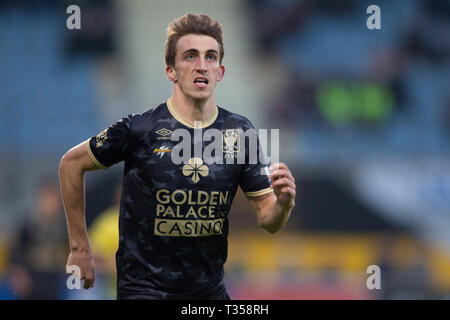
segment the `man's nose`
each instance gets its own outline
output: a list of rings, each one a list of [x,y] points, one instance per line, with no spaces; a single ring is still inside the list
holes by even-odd
[[[198,71],[205,72],[207,71],[206,65],[206,61],[205,58],[201,57],[198,60],[197,58],[197,63],[196,68]]]

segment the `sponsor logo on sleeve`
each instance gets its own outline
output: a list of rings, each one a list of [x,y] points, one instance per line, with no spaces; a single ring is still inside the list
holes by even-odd
[[[106,129],[104,130],[96,136],[95,141],[96,139],[96,147],[98,148],[102,146],[103,144],[108,138],[107,134],[108,130],[109,129]]]

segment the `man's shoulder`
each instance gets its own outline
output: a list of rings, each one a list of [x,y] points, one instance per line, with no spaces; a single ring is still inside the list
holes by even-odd
[[[138,113],[133,113],[128,115],[128,118],[132,121],[141,121],[146,120],[160,116],[165,110],[166,103],[164,102],[155,107],[146,110],[146,111]]]
[[[120,126],[128,128],[131,132],[133,136],[139,136],[148,132],[160,121],[165,121],[168,116],[167,108],[165,103],[160,103],[157,107],[151,108],[139,113],[132,113],[125,116],[118,122]]]
[[[253,127],[253,125],[251,121],[246,117],[240,114],[232,112],[221,107],[218,107],[220,111],[221,117],[224,122],[231,125],[239,126],[247,128],[248,127]]]

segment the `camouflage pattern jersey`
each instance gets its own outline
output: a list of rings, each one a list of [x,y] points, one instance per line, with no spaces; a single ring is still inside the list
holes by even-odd
[[[201,130],[218,129],[222,134],[224,164],[216,163],[208,164],[200,157],[192,157],[183,163],[175,164],[170,157],[177,142],[170,139],[175,129],[184,129],[194,136],[194,126],[182,117],[170,100],[141,114],[134,114],[122,119],[87,141],[86,146],[89,154],[98,167],[105,169],[114,164],[124,160],[124,171],[119,223],[119,246],[116,256],[118,298],[129,296],[153,299],[214,298],[226,292],[223,281],[223,267],[227,257],[228,214],[238,186],[250,197],[272,192],[268,176],[260,173],[268,169],[259,161],[255,164],[226,163],[226,157],[234,157],[238,150],[246,152],[249,140],[236,135],[236,129],[246,130],[254,127],[248,119],[215,106],[215,112],[212,118],[202,124]],[[203,151],[209,141],[201,141]]]

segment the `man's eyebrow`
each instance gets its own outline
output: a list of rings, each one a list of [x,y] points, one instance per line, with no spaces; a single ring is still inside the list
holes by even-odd
[[[190,48],[192,49],[188,49],[183,52],[183,55],[187,53],[199,53],[199,50],[198,50],[194,48]],[[218,51],[214,49],[210,49],[205,52],[207,53],[214,53],[218,54]]]
[[[191,53],[196,53],[200,52],[196,49],[193,48],[186,50],[182,53],[184,54],[193,52]]]

